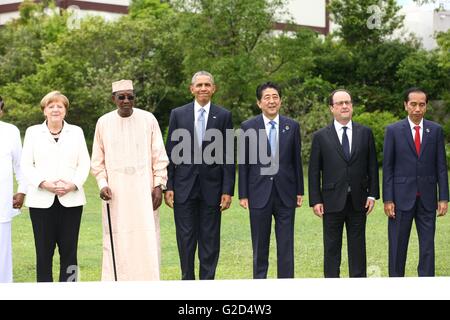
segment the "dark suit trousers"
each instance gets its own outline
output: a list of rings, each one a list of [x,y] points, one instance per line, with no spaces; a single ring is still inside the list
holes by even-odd
[[[433,277],[435,274],[435,246],[434,242],[436,227],[436,211],[427,211],[423,206],[420,197],[418,197],[414,207],[411,211],[404,211],[396,210],[396,219],[389,219],[388,227],[389,239],[389,277],[404,277],[409,239],[413,221],[415,220],[418,235],[419,245],[419,256],[418,275],[421,277]]]
[[[68,208],[62,206],[55,196],[55,202],[49,209],[30,208],[30,215],[32,223],[35,241],[36,255],[36,269],[38,282],[53,282],[53,276],[52,269],[54,252],[57,244],[60,257],[60,269],[59,282],[77,281],[76,276],[78,263],[77,260],[77,253],[78,239],[83,206]]]
[[[254,279],[263,279],[267,278],[267,274],[269,262],[269,255],[270,239],[272,223],[272,214],[275,219],[275,228],[277,247],[277,264],[278,278],[294,278],[294,234],[295,208],[285,207],[282,202],[279,196],[275,186],[273,187],[270,198],[266,206],[260,209],[250,208],[250,218],[253,253],[253,275]]]
[[[176,229],[176,234],[182,274],[182,280],[195,280],[195,254],[198,245],[198,253],[200,264],[200,269],[199,276],[200,280],[214,280],[216,269],[218,263],[220,248],[220,238],[221,216],[219,203],[215,206],[209,206],[202,200],[198,178],[186,203],[174,203],[174,210]]]
[[[350,277],[367,277],[366,246],[365,233],[367,216],[366,212],[356,211],[353,207],[351,195],[349,193],[344,211],[325,213],[323,217],[324,256],[324,276],[327,278],[340,278],[340,272],[343,230],[345,224],[347,235],[348,258],[349,264],[349,273]]]

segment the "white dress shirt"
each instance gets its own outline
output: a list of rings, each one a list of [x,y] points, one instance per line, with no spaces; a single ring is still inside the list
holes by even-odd
[[[352,149],[353,129],[353,124],[351,119],[348,123],[344,126],[347,127],[347,135],[349,142],[350,152],[351,154]],[[334,120],[334,126],[338,136],[339,140],[342,146],[342,139],[344,130],[343,129],[344,125],[340,124],[338,121]],[[375,197],[369,195],[368,199],[375,201]],[[349,186],[349,190],[350,192],[350,188]]]
[[[51,207],[54,202],[55,194],[43,189],[39,188],[40,184],[45,181],[53,182],[59,180],[63,180],[76,184],[77,190],[58,198],[61,204],[65,207],[75,207],[84,205],[86,202],[83,186],[89,174],[90,166],[90,159],[82,129],[79,127],[65,123],[57,143],[51,135],[45,121],[43,124],[33,126],[27,129],[25,137],[21,165],[23,172],[28,183],[28,191],[25,204],[29,207],[46,209]]]
[[[344,130],[343,129],[344,125],[340,124],[337,120],[334,120],[334,126],[338,136],[339,140],[342,146],[342,139]],[[347,127],[347,134],[349,142],[350,152],[351,154],[352,148],[352,129],[353,125],[351,120],[344,126]]]
[[[14,216],[20,213],[18,209],[13,209],[13,174],[14,172],[18,183],[18,193],[22,193],[26,194],[26,184],[20,165],[22,149],[20,133],[17,127],[0,121],[0,223],[6,223],[11,221]]]
[[[412,122],[408,116],[408,121],[410,125],[413,139],[414,142],[415,140],[415,136],[416,132],[415,128],[417,125]],[[420,140],[422,144],[423,138],[423,119],[422,119],[419,125],[420,127],[420,131],[419,129],[420,135]]]
[[[195,128],[197,128],[198,119],[200,115],[200,110],[202,107],[205,111],[204,115],[205,123],[205,133],[208,121],[208,117],[210,112],[211,102],[208,102],[203,108],[195,99],[194,106],[194,112]]]
[[[278,142],[279,132],[280,122],[279,118],[279,114],[272,120],[268,118],[263,114],[262,114],[264,122],[267,135],[268,139],[270,135],[271,126],[270,121],[274,121],[276,123],[275,125],[277,132],[277,140]]]

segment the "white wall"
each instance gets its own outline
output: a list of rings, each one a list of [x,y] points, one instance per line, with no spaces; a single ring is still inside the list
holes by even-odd
[[[86,2],[91,2],[107,4],[116,5],[128,6],[131,2],[131,0],[79,0],[77,1]]]
[[[0,14],[0,25],[2,25],[6,23],[6,22],[19,17],[19,12],[13,12],[11,13],[6,13]]]
[[[296,24],[318,27],[326,27],[326,0],[289,0],[288,8],[290,13],[293,17]]]
[[[441,13],[435,11],[434,6],[427,6],[421,7],[414,5],[407,5],[399,12],[405,16],[404,27],[401,31],[396,33],[396,37],[401,37],[405,34],[413,33],[421,42],[424,48],[430,51],[438,46],[434,38],[435,32],[446,31],[450,29],[450,11],[448,10]]]
[[[19,0],[0,0],[0,5],[15,3],[19,3],[23,1]]]
[[[436,12],[434,13],[433,30],[436,32],[445,32],[450,29],[450,10],[447,10],[443,12]]]
[[[82,10],[77,13],[77,18],[84,18],[90,16],[100,16],[104,18],[106,19],[104,20],[110,21],[115,20],[123,16],[122,14],[112,13],[96,11],[86,10]]]
[[[113,20],[119,18],[121,14],[105,12],[89,10],[82,10],[76,15],[79,17],[83,17],[95,15],[99,15],[103,17],[107,20]],[[84,2],[93,2],[106,4],[126,6],[130,4],[131,0],[77,0]],[[13,12],[9,13],[0,14],[0,26],[11,20],[19,17],[19,12]],[[19,3],[23,1],[17,0],[0,0],[0,5],[15,3]]]

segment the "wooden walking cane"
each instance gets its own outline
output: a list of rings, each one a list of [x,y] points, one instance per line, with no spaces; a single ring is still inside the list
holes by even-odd
[[[117,277],[117,273],[115,257],[114,244],[112,230],[111,218],[110,211],[110,206],[108,202],[106,203],[107,209],[108,224],[109,226],[110,238],[112,254],[113,264],[115,281],[117,282],[118,281]]]

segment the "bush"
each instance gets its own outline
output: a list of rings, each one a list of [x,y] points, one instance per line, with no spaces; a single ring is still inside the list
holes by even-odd
[[[312,139],[313,133],[318,130],[330,124],[332,120],[331,114],[329,110],[329,107],[324,104],[315,102],[309,113],[305,114],[306,115],[296,117],[296,119],[300,124],[302,143],[302,158],[304,164],[308,164],[310,156]]]
[[[446,146],[446,150],[447,166],[449,170],[450,168],[450,144],[447,144]]]
[[[381,111],[376,111],[371,113],[366,112],[361,114],[354,117],[354,121],[366,126],[372,129],[374,135],[377,153],[378,162],[381,166],[383,157],[384,131],[386,126],[400,120],[397,117],[391,113],[386,111],[380,112]]]

